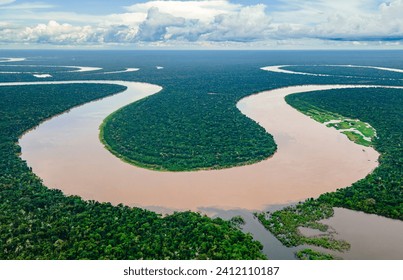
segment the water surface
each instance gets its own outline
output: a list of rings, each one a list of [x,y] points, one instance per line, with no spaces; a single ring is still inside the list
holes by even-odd
[[[336,233],[335,238],[345,240],[350,243],[351,247],[349,251],[343,253],[333,252],[333,254],[342,258],[355,260],[360,259],[369,260],[373,259],[382,260],[387,260],[391,259],[398,260],[403,260],[403,221],[395,220],[376,215],[363,213],[342,208],[335,208],[334,216],[329,219],[319,221],[330,226]]]

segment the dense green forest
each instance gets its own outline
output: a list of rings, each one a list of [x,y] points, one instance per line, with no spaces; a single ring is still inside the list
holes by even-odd
[[[216,98],[216,102],[204,102],[205,97],[197,95],[185,99],[180,95],[169,95],[161,95],[149,102],[146,99],[125,107],[109,116],[104,122],[101,132],[101,138],[108,148],[118,156],[129,162],[146,168],[175,171],[206,169],[216,169],[233,166],[248,164],[263,160],[273,154],[277,148],[271,135],[267,134],[264,129],[250,119],[241,114],[235,106],[228,107],[227,103],[221,102],[222,98]],[[182,103],[180,111],[172,110],[178,103]],[[185,138],[177,131],[184,131],[188,133]],[[210,99],[214,99],[214,95],[211,95]],[[143,115],[147,115],[146,120]]]
[[[137,208],[83,200],[76,196],[65,196],[59,191],[46,188],[41,181],[18,156],[20,148],[17,144],[18,138],[23,132],[37,125],[45,119],[78,105],[122,91],[125,87],[113,85],[76,84],[55,85],[0,87],[0,259],[265,259],[261,252],[262,245],[234,227],[231,222],[206,217],[196,213],[189,212],[177,213],[163,217],[153,212]]]
[[[377,135],[372,142],[375,149],[380,152],[379,165],[373,172],[363,179],[346,188],[340,189],[335,192],[326,193],[315,199],[309,199],[304,202],[273,213],[267,218],[263,214],[259,214],[259,220],[287,246],[295,246],[301,244],[313,244],[298,233],[298,227],[303,226],[326,230],[317,220],[332,216],[331,207],[342,207],[397,219],[403,220],[403,121],[403,90],[397,89],[373,88],[375,89],[342,89],[301,93],[287,96],[286,101],[300,111],[309,115],[309,111],[318,108],[329,112],[369,123],[376,129]]]

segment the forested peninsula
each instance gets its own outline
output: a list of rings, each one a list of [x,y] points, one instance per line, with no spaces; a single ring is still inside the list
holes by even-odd
[[[222,97],[195,95],[185,98],[180,94],[166,94],[164,92],[156,97],[152,96],[125,107],[115,112],[106,119],[101,127],[100,139],[111,152],[125,161],[141,167],[163,171],[184,171],[214,169],[219,169],[255,163],[271,156],[276,150],[276,145],[271,135],[267,134],[265,130],[255,122],[241,114],[235,106],[228,106],[227,102],[222,102]],[[212,100],[208,102],[203,101],[208,98]],[[181,104],[181,109],[177,108],[177,104]]]

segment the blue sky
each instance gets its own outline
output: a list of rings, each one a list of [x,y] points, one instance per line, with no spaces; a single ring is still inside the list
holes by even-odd
[[[309,0],[305,1],[291,0],[253,0],[249,1],[237,0],[157,0],[153,1],[141,0],[41,0],[37,1],[23,0],[0,0],[0,48],[109,48],[138,49],[156,48],[167,49],[326,49],[403,49],[403,0]]]
[[[94,14],[100,14],[119,13],[125,11],[125,6],[129,6],[138,3],[143,3],[147,1],[141,0],[77,0],[68,0],[70,1],[62,0],[36,1],[18,1],[18,0],[13,3],[15,4],[22,3],[45,3],[54,6],[53,10],[59,10],[71,12],[76,12]],[[263,3],[274,5],[282,1],[271,0],[267,1],[257,0],[251,0],[247,1],[243,0],[235,0],[231,3],[240,4],[254,5],[258,4]]]

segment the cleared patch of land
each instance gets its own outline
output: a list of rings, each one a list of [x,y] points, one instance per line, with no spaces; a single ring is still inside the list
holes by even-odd
[[[351,119],[344,117],[339,114],[333,113],[314,107],[316,106],[311,106],[304,111],[301,111],[315,120],[319,122],[323,123],[328,127],[332,127],[338,130],[344,134],[352,141],[360,145],[367,146],[372,146],[372,139],[376,136],[376,132],[374,128],[369,124],[361,121],[357,119]]]

